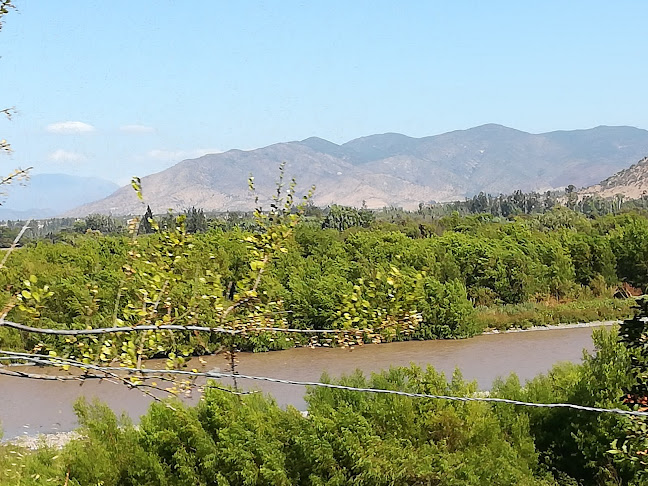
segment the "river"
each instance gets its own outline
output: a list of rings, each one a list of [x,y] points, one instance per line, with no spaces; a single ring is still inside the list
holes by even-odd
[[[242,374],[305,381],[317,381],[325,370],[332,378],[359,369],[368,373],[395,366],[408,366],[411,362],[421,366],[431,365],[450,376],[456,368],[460,369],[465,379],[478,381],[480,389],[488,389],[494,379],[516,372],[522,381],[549,370],[555,363],[562,361],[580,362],[584,350],[593,351],[591,335],[593,327],[567,327],[567,328],[481,335],[470,339],[404,342],[362,346],[353,350],[334,348],[300,348],[268,353],[240,353],[238,372]],[[90,380],[82,384],[73,381],[57,382],[0,376],[1,401],[0,416],[5,440],[19,436],[72,430],[77,423],[71,406],[79,396],[96,397],[107,403],[114,411],[127,413],[135,419],[143,414],[152,399],[137,390],[130,390],[120,385]],[[305,408],[303,387],[298,386],[240,380],[244,388],[256,388],[272,394],[280,405],[289,404],[301,409]],[[207,369],[219,368],[225,371],[228,367],[222,355],[207,357]]]

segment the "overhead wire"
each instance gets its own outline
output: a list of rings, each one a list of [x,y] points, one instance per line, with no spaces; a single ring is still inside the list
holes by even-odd
[[[355,392],[394,395],[415,398],[431,399],[462,402],[480,402],[540,408],[561,408],[587,412],[616,414],[625,416],[648,417],[648,411],[598,407],[566,403],[546,403],[530,402],[504,398],[483,396],[457,396],[411,392],[387,389],[351,386],[338,384],[314,381],[303,381],[242,374],[238,373],[215,371],[208,371],[204,372],[184,370],[160,370],[145,368],[140,369],[121,367],[103,366],[79,362],[75,360],[28,353],[23,353],[0,350],[0,354],[4,355],[1,359],[25,360],[40,365],[59,367],[66,365],[84,370],[113,374],[117,372],[142,375],[162,374],[219,379],[227,378],[232,379],[240,379],[308,387],[318,387]]]

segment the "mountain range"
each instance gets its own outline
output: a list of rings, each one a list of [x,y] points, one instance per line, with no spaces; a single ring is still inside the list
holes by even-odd
[[[315,137],[299,141],[280,143],[250,151],[234,150],[182,161],[167,170],[141,178],[144,198],[157,214],[169,209],[182,210],[193,206],[213,211],[246,210],[255,206],[248,189],[247,179],[252,173],[262,203],[266,206],[274,191],[279,165],[286,161],[286,175],[297,179],[300,189],[304,192],[313,184],[317,186],[313,202],[321,207],[334,203],[353,206],[381,207],[393,205],[412,209],[423,203],[462,199],[483,191],[490,194],[509,193],[517,189],[542,191],[573,185],[578,187],[591,186],[648,154],[648,131],[628,126],[602,126],[590,129],[533,134],[494,124],[420,138],[391,133],[362,137],[340,145]],[[92,213],[137,214],[142,213],[142,205],[129,185],[105,198],[79,207],[66,214],[72,216],[82,216]]]
[[[0,210],[0,220],[14,220],[34,218],[46,218],[53,217],[89,202],[108,196],[120,187],[116,184],[103,179],[62,174],[37,174],[30,177],[28,181],[3,187],[4,196]]]
[[[645,157],[628,168],[622,170],[607,178],[598,184],[583,189],[578,193],[583,196],[589,195],[593,195],[605,198],[613,197],[619,194],[631,199],[636,199],[648,194],[648,157]]]

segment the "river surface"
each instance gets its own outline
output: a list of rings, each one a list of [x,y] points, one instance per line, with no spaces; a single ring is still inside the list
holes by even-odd
[[[336,348],[300,348],[268,353],[242,353],[238,355],[239,363],[237,371],[242,374],[305,381],[317,381],[325,370],[333,378],[357,369],[369,373],[395,366],[408,366],[411,362],[421,366],[431,365],[450,376],[457,367],[466,380],[476,380],[481,389],[488,389],[495,378],[515,372],[523,382],[540,373],[548,371],[555,363],[562,361],[580,362],[584,350],[593,351],[592,327],[573,327],[569,328],[481,335],[470,339],[404,342],[365,346],[352,350]],[[5,440],[19,436],[72,430],[77,423],[71,406],[78,397],[99,398],[117,412],[125,412],[135,419],[144,413],[152,399],[139,391],[128,389],[121,385],[90,380],[82,384],[73,381],[55,382],[0,376],[0,416]],[[239,385],[245,388],[259,389],[272,394],[280,405],[291,405],[305,410],[304,387],[246,380],[240,380]],[[206,369],[228,370],[228,365],[222,355],[207,357]]]

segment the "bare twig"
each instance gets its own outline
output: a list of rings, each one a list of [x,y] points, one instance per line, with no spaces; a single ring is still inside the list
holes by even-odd
[[[246,334],[250,332],[278,332],[308,334],[337,334],[353,332],[353,334],[358,330],[328,329],[302,329],[275,327],[255,327],[243,329],[235,329],[220,327],[215,327],[188,325],[186,326],[169,324],[155,325],[120,326],[103,328],[83,329],[61,329],[41,328],[33,327],[5,320],[0,320],[0,327],[6,327],[28,332],[40,334],[70,336],[93,335],[99,335],[115,333],[152,331],[166,330],[177,331],[190,331],[234,335]]]
[[[0,374],[19,377],[55,381],[63,381],[82,380],[86,377],[94,379],[105,380],[115,384],[123,384],[130,388],[136,388],[159,402],[160,398],[142,389],[144,387],[165,393],[175,395],[167,389],[161,388],[151,383],[133,383],[121,375],[132,375],[145,376],[149,380],[153,379],[175,383],[170,376],[175,375],[187,376],[192,378],[201,377],[218,377],[219,375],[212,372],[201,373],[196,371],[140,369],[132,368],[95,365],[68,358],[53,357],[36,353],[25,353],[0,350],[0,361],[14,360],[24,361],[40,366],[61,367],[65,366],[83,371],[84,375],[46,375],[27,372],[0,366]],[[213,388],[239,395],[258,393],[254,391],[243,392],[215,385],[209,383],[208,388]],[[93,371],[100,374],[90,374],[89,371]],[[192,386],[203,387],[195,384]]]
[[[25,169],[18,169],[1,179],[0,180],[0,185],[10,184],[16,180],[27,178],[29,171],[34,167],[29,167]]]
[[[257,289],[265,269],[265,267],[269,260],[269,255],[264,255],[266,256],[262,259],[263,264],[259,270],[253,286],[252,288],[252,292],[256,292]]]
[[[10,107],[8,108],[0,109],[0,114],[1,114],[5,115],[7,119],[11,120],[13,115],[17,112],[16,111],[15,107]]]
[[[12,357],[18,360],[22,360],[45,366],[54,366],[58,367],[67,366],[79,369],[87,373],[90,370],[104,374],[104,379],[108,378],[112,379],[115,384],[121,383],[129,388],[137,388],[144,394],[156,401],[161,401],[161,399],[144,388],[149,388],[168,393],[168,391],[160,388],[152,384],[133,382],[117,373],[123,369],[112,367],[104,367],[90,364],[86,364],[69,358],[53,358],[49,356],[32,353],[23,353],[0,350],[0,355],[5,355],[5,357]],[[16,373],[22,373],[22,378],[29,378],[29,373],[25,373],[17,370]],[[3,367],[2,371],[8,372],[3,374],[11,374],[12,370],[7,370]],[[131,369],[130,375],[134,374],[137,370]],[[38,379],[46,379],[40,377],[45,375],[37,375]]]
[[[117,295],[115,301],[114,309],[113,312],[112,321],[111,321],[114,325],[117,321],[117,318],[119,309],[120,299],[121,301],[122,288],[124,281],[123,277],[120,283]]]
[[[229,314],[231,312],[238,307],[250,301],[250,297],[245,297],[235,302],[226,309],[223,313],[221,317],[221,321],[222,323]]]
[[[158,307],[162,297],[169,283],[169,282],[168,278],[164,283],[154,304],[153,309],[154,312],[157,312]]]
[[[83,381],[87,379],[92,379],[107,380],[104,375],[91,374],[79,375],[51,375],[31,373],[28,372],[0,367],[0,375],[15,377],[49,381]]]
[[[238,307],[250,301],[251,297],[246,297],[235,302],[226,309],[221,317],[222,322],[229,314],[231,312]],[[269,255],[267,255],[262,260],[263,264],[259,270],[251,291],[252,293],[256,292],[262,276],[264,272],[265,266],[269,260]]]
[[[4,256],[0,264],[0,269],[3,269],[7,260],[18,244],[25,232],[29,228],[29,224],[31,221],[31,219],[27,220],[7,251],[6,251]]]
[[[9,299],[0,313],[0,323],[3,322],[8,313],[14,308],[16,304],[17,298],[14,294]]]

